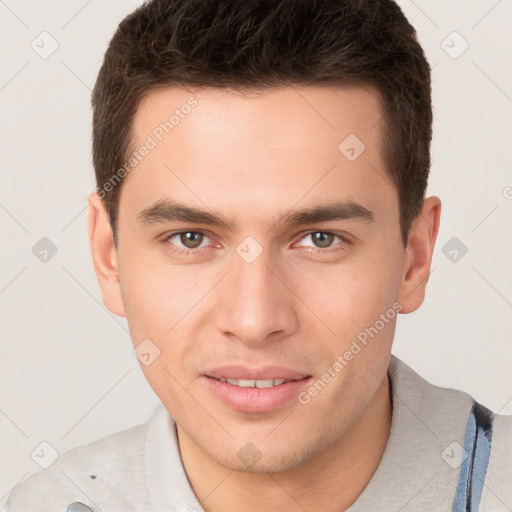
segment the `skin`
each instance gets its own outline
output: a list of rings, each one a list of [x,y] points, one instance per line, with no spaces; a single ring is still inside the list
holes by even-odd
[[[127,318],[134,346],[148,338],[160,349],[160,356],[147,366],[140,364],[148,381],[177,424],[180,452],[190,482],[206,512],[295,511],[302,507],[310,512],[343,511],[357,499],[375,472],[388,439],[392,411],[387,373],[396,319],[391,320],[307,405],[295,399],[267,413],[239,412],[220,401],[205,384],[204,371],[233,362],[253,368],[273,364],[303,372],[317,381],[359,335],[397,302],[403,314],[416,310],[423,300],[442,208],[438,197],[428,197],[410,231],[406,248],[400,237],[398,194],[385,171],[382,155],[381,110],[378,93],[367,87],[285,87],[254,93],[170,87],[147,96],[138,109],[133,125],[134,147],[142,145],[149,133],[193,95],[199,104],[128,175],[122,185],[119,209],[117,249],[102,201],[93,192],[89,199],[89,232],[93,259],[105,305],[114,313]],[[164,198],[217,213],[234,223],[233,230],[209,224],[168,220],[155,223],[140,222],[140,213]],[[285,213],[334,201],[352,201],[371,211],[373,219],[353,218],[288,225],[276,221]],[[355,161],[349,161],[337,148],[348,134],[355,134],[367,147]],[[235,250],[250,235],[263,250],[256,260],[249,264]],[[250,468],[236,454],[250,441],[262,457]],[[174,233],[188,232],[205,234],[194,244]],[[320,247],[313,236],[315,232],[336,234]]]

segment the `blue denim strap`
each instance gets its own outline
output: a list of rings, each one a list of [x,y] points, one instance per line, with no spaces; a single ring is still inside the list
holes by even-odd
[[[491,449],[493,412],[477,402],[473,400],[473,406],[469,416],[465,434],[463,460],[460,469],[459,479],[456,492],[452,512],[478,512]]]

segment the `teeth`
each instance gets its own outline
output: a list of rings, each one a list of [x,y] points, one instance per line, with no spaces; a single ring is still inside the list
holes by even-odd
[[[222,379],[221,377],[220,381],[225,382],[240,387],[250,388],[250,387],[254,388],[255,387],[260,389],[264,388],[268,388],[280,385],[287,381],[280,379],[273,379],[257,380],[235,379]]]
[[[237,383],[231,383],[240,387],[255,387],[256,381],[254,380],[247,380],[239,379]]]

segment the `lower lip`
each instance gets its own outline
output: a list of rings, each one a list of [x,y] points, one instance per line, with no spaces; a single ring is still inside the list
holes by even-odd
[[[291,400],[296,399],[301,390],[307,385],[311,377],[307,377],[300,380],[290,381],[277,386],[273,386],[269,388],[244,388],[226,383],[204,375],[202,378],[211,391],[225,403],[232,408],[243,412],[258,413],[270,412],[285,404]]]

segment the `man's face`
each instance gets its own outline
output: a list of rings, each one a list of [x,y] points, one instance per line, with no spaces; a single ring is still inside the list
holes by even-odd
[[[376,92],[361,88],[290,87],[247,94],[208,89],[194,91],[172,88],[149,95],[140,106],[134,121],[134,150],[148,143],[148,135],[156,144],[123,181],[118,218],[118,255],[120,290],[135,348],[146,339],[161,352],[151,364],[142,366],[146,378],[177,423],[179,428],[214,460],[232,469],[247,470],[247,452],[259,458],[257,471],[280,471],[296,467],[332,445],[356,420],[379,387],[387,369],[395,325],[393,308],[400,296],[406,257],[400,234],[398,196],[385,169],[382,151],[381,110]],[[184,210],[173,210],[171,203],[224,219],[226,225],[183,216]],[[295,212],[321,209],[339,207],[335,215],[292,216]],[[169,133],[156,129],[177,110],[180,115]],[[193,96],[198,105],[180,109]],[[326,384],[323,375],[330,370],[331,379]],[[351,350],[354,356],[348,360],[343,354]]]

